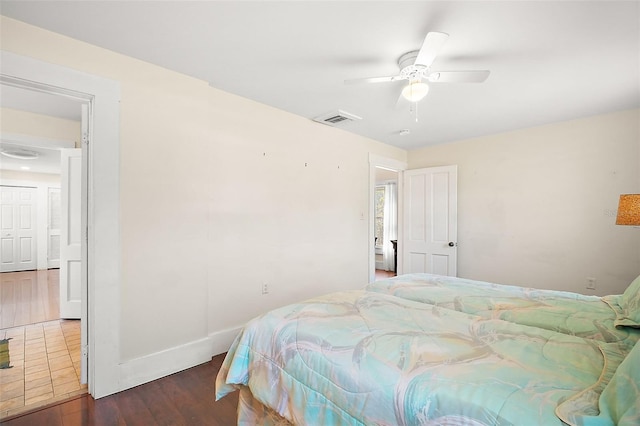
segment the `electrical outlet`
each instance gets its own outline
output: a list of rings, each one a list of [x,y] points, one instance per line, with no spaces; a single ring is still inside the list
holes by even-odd
[[[263,282],[261,287],[261,291],[263,295],[265,295],[269,293],[269,291],[268,282]]]
[[[595,290],[596,288],[596,278],[592,277],[587,277],[586,280],[587,281],[586,288],[591,290]]]

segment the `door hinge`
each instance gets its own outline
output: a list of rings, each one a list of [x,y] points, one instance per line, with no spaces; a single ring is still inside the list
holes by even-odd
[[[86,132],[83,132],[82,135],[82,143],[86,144],[87,145],[89,144],[89,140],[88,135]]]
[[[88,348],[85,344],[85,346],[83,346],[82,345],[81,354],[83,358],[87,358],[88,354]]]

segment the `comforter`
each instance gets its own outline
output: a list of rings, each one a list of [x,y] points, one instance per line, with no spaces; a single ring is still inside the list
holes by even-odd
[[[586,425],[640,424],[640,416],[637,366],[640,361],[640,349],[631,349],[627,339],[610,339],[604,334],[586,336],[511,322],[480,312],[465,312],[370,290],[335,293],[271,311],[249,322],[233,343],[217,378],[215,397],[219,398],[236,389],[242,389],[241,395],[250,393],[255,400],[291,423],[317,425],[440,425],[444,424],[487,425],[562,425]],[[256,417],[256,409],[240,413],[239,423],[260,424],[266,419]]]
[[[560,291],[544,290],[499,284],[453,277],[421,273],[404,275],[374,282],[366,287],[367,291],[388,294],[405,299],[447,308],[488,318],[501,319],[511,322],[536,327],[604,342],[616,342],[624,346],[624,350],[630,350],[640,338],[640,329],[631,327],[615,327],[616,316],[615,301],[617,296],[600,297]]]

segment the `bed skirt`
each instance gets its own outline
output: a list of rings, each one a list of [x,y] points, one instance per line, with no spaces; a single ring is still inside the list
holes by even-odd
[[[268,407],[267,407],[254,398],[249,388],[245,386],[240,386],[238,409],[238,425],[247,426],[259,425],[260,426],[293,426],[293,424]]]

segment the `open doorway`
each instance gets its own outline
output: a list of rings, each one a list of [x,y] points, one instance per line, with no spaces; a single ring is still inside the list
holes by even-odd
[[[375,167],[375,174],[374,205],[374,233],[375,255],[375,273],[376,279],[380,279],[395,276],[397,272],[398,215],[398,171],[380,167]]]
[[[369,159],[370,168],[369,191],[370,208],[369,235],[369,282],[401,273],[402,221],[401,213],[402,208],[398,194],[402,194],[402,172],[407,169],[407,163],[390,158],[370,154]]]
[[[3,233],[2,260],[0,311],[0,340],[5,342],[8,352],[8,365],[0,369],[0,381],[3,387],[0,398],[0,418],[10,416],[80,394],[87,392],[87,384],[82,384],[81,339],[81,319],[60,318],[60,257],[62,208],[61,203],[61,149],[81,148],[81,100],[12,85],[0,84],[1,113],[0,169],[2,213],[0,228],[11,228],[11,232]],[[80,205],[80,199],[74,199],[69,204]],[[29,236],[24,232],[27,227],[31,230]]]
[[[120,308],[121,253],[120,240],[120,176],[119,172],[120,158],[119,135],[120,87],[118,82],[65,67],[0,50],[0,82],[13,86],[31,88],[35,90],[80,100],[89,104],[87,138],[83,151],[82,180],[81,208],[83,235],[81,239],[86,258],[81,261],[81,275],[87,280],[82,286],[82,312],[81,330],[82,372],[86,374],[89,393],[96,399],[122,390],[120,371],[121,366],[119,333],[120,323],[118,315],[114,315]]]

